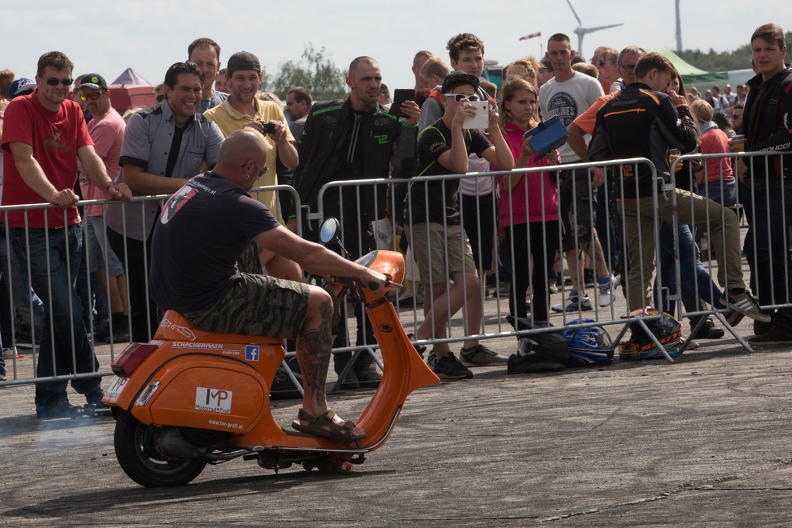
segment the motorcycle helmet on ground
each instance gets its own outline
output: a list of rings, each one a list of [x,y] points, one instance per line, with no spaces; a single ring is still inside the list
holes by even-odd
[[[509,357],[507,367],[507,374],[519,374],[562,370],[569,353],[569,345],[566,339],[560,331],[551,331],[518,337],[518,352]],[[516,319],[509,314],[507,321],[517,330],[526,330],[535,329],[530,319],[520,318]],[[541,325],[537,324],[536,328],[551,326],[545,323]]]
[[[669,314],[650,307],[643,308],[629,313],[629,318],[661,315],[656,319],[644,319],[645,324],[667,352],[672,359],[680,355],[681,324]],[[634,322],[629,325],[632,334],[629,340],[619,344],[619,354],[621,359],[626,361],[635,360],[666,358],[638,322]]]
[[[600,326],[588,326],[576,328],[568,328],[562,331],[569,344],[569,355],[564,365],[571,368],[599,364],[611,364],[614,353],[614,346],[608,333]],[[568,322],[568,326],[594,323],[597,321],[590,319],[576,319]]]

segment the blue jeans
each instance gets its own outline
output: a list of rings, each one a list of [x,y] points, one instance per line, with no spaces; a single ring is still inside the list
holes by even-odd
[[[749,189],[744,198],[744,205],[749,223],[749,228],[744,243],[744,249],[752,275],[751,284],[758,296],[760,305],[787,304],[792,303],[792,260],[789,256],[789,227],[792,221],[792,183],[785,182],[784,189],[774,186]],[[778,308],[774,316],[774,323],[792,331],[792,308]]]
[[[31,289],[26,275],[13,253],[9,256],[10,244],[6,242],[5,226],[0,224],[1,231],[0,236],[0,269],[7,284],[12,300],[3,299],[3,305],[0,310],[8,310],[7,316],[10,324],[9,332],[6,336],[6,346],[12,346],[12,340],[16,314],[20,315],[31,327],[36,343],[40,342],[44,323],[44,310],[42,301]]]
[[[46,313],[36,374],[37,378],[83,373],[97,372],[99,365],[90,344],[83,324],[81,303],[73,284],[81,263],[82,228],[74,225],[67,228],[51,229],[30,229],[27,236],[24,228],[11,228],[9,238],[11,247],[25,273],[30,269],[30,283],[44,303]],[[35,399],[37,410],[67,401],[66,380],[37,382]],[[86,394],[100,388],[101,376],[72,380],[72,386],[78,393]]]
[[[696,291],[700,299],[715,307],[720,308],[719,301],[722,296],[722,292],[714,282],[701,262],[699,248],[694,243],[692,233],[688,225],[678,225],[680,272],[680,278],[690,289]],[[676,293],[677,289],[674,266],[673,227],[672,223],[662,222],[660,229],[660,261],[662,285],[667,288],[670,294]],[[673,315],[675,311],[675,302],[666,302],[663,310]],[[655,300],[658,298],[655,284]]]

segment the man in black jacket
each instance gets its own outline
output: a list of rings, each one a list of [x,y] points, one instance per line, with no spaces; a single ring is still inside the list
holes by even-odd
[[[661,182],[671,183],[668,149],[674,148],[684,153],[694,150],[697,142],[698,133],[685,96],[669,89],[674,68],[668,59],[657,53],[650,53],[639,59],[635,69],[636,82],[629,85],[599,110],[594,134],[589,147],[589,156],[592,161],[613,160],[644,157],[651,161]],[[675,213],[670,196],[665,196],[649,166],[639,163],[621,165],[616,171],[621,180],[617,185],[619,211],[622,215],[627,248],[628,272],[627,296],[629,311],[638,310],[650,304],[651,282],[654,265],[654,221],[671,222]],[[739,227],[735,213],[708,199],[681,189],[675,189],[677,206],[676,211],[679,223],[700,225],[707,228],[713,247],[726,249],[717,253],[720,276],[724,274],[727,292],[720,301],[724,306],[754,319],[769,320],[757,307],[753,298],[744,288],[740,250]],[[656,191],[658,195],[656,207],[652,196]]]
[[[792,219],[792,182],[786,181],[792,174],[792,69],[783,63],[787,49],[782,28],[774,24],[766,24],[756,29],[751,38],[752,56],[758,74],[748,82],[751,88],[743,112],[743,130],[746,140],[746,152],[766,152],[768,156],[741,158],[738,164],[738,175],[749,191],[743,200],[749,222],[749,230],[745,240],[745,251],[752,274],[752,284],[758,290],[759,300],[761,305],[782,304],[788,306],[775,311],[772,325],[754,325],[756,336],[748,340],[754,345],[792,344],[792,308],[788,307],[792,300],[792,278],[790,274],[789,238],[788,230]]]
[[[386,216],[386,185],[331,187],[319,204],[319,192],[325,184],[335,181],[388,178],[391,165],[393,178],[408,178],[414,176],[417,159],[417,125],[420,112],[419,106],[410,100],[402,104],[401,109],[407,117],[403,122],[388,113],[376,102],[382,79],[378,63],[370,57],[362,56],[351,61],[346,82],[352,92],[346,100],[314,104],[307,118],[299,150],[300,163],[294,174],[295,185],[303,205],[309,205],[311,212],[322,212],[323,217],[334,216],[340,219],[343,228],[342,239],[353,260],[376,248],[371,223]],[[342,387],[376,386],[380,379],[368,354],[363,354],[342,382]],[[357,345],[374,344],[375,340],[359,305],[355,307],[358,325]],[[347,346],[345,317],[334,331],[336,337],[334,348]],[[336,354],[335,369],[339,374],[348,363],[351,353]],[[308,222],[304,227],[304,235],[310,239],[317,239],[316,223]]]

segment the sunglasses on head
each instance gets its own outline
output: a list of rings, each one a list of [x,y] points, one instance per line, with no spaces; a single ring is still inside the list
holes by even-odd
[[[92,100],[94,101],[98,99],[103,92],[94,92],[90,93],[81,93],[79,98],[83,101]]]
[[[465,99],[470,102],[478,101],[479,97],[475,94],[469,95],[458,93],[448,93],[442,95],[453,100],[458,103]]]
[[[73,79],[69,78],[61,79],[53,77],[44,77],[46,84],[52,86],[56,86],[60,83],[64,86],[69,86],[73,83]]]

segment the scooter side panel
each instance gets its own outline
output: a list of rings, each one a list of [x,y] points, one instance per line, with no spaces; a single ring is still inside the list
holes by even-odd
[[[132,409],[135,415],[144,414],[148,416],[144,423],[218,430],[240,434],[245,433],[259,421],[263,409],[268,408],[269,389],[258,375],[250,368],[227,360],[210,358],[197,361],[193,358],[188,362],[176,362],[158,373],[151,381],[160,381],[160,388],[145,406]]]
[[[201,358],[210,358],[214,356],[231,364],[235,360],[249,365],[259,373],[267,385],[271,383],[285,355],[284,349],[279,345],[212,344],[163,341],[155,340],[150,343],[160,345],[135,371],[129,379],[118,378],[112,383],[103,400],[107,404],[131,411],[141,392],[153,381],[159,381],[163,370],[173,368],[174,363],[191,362]]]

